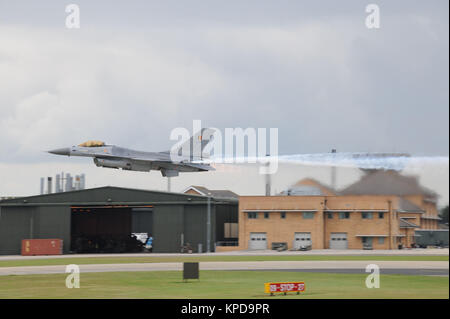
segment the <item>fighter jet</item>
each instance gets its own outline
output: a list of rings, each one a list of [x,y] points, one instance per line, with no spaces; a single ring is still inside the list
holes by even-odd
[[[89,141],[75,146],[57,149],[49,151],[49,153],[58,155],[88,157],[92,158],[97,167],[111,168],[134,171],[141,171],[160,170],[163,177],[173,177],[178,176],[180,172],[198,172],[214,170],[214,168],[208,164],[198,163],[198,160],[208,155],[203,153],[205,146],[209,143],[209,139],[213,134],[213,130],[205,128],[195,134],[187,141],[174,150],[159,152],[147,152],[134,150],[112,145],[108,145],[100,141]],[[198,143],[200,151],[196,154],[190,151],[187,155],[183,154],[185,149],[191,150],[195,150],[194,143]],[[176,155],[177,161],[172,160],[174,152]],[[189,142],[189,148],[186,147]]]

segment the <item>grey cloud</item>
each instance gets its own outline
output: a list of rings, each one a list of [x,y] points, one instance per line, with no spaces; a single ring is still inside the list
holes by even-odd
[[[368,30],[364,25],[364,4],[360,1],[241,1],[237,2],[211,1],[135,1],[127,4],[107,1],[77,1],[81,8],[81,30],[64,29],[64,5],[59,1],[25,2],[0,1],[0,163],[27,163],[57,161],[41,151],[77,143],[93,138],[146,150],[163,150],[170,147],[169,132],[177,126],[191,128],[193,119],[201,119],[207,127],[279,127],[281,154],[326,152],[333,148],[343,151],[401,151],[417,154],[448,155],[449,82],[448,1],[377,1],[381,9],[381,30]]]

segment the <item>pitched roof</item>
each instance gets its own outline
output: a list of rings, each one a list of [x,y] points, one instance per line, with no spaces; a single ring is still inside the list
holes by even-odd
[[[428,197],[437,197],[436,193],[420,185],[416,177],[414,176],[405,176],[395,171],[386,171],[380,170],[364,176],[358,181],[340,192],[343,195],[395,195],[399,196],[414,195],[424,195]]]
[[[404,219],[400,218],[399,223],[400,228],[420,228],[419,226],[411,222],[409,222]]]
[[[224,198],[231,198],[238,199],[239,195],[229,190],[211,190],[203,186],[196,186],[192,185],[182,192],[185,193],[190,190],[192,190],[196,191],[199,195],[206,196],[210,193],[213,197]]]
[[[281,192],[280,195],[297,196],[315,196],[313,195],[322,196],[329,196],[336,195],[336,191],[314,179],[310,178],[306,178],[299,181],[287,189]]]
[[[399,198],[398,203],[397,211],[400,212],[410,212],[425,213],[425,210],[424,210],[410,201],[406,199],[402,198]]]
[[[19,203],[35,204],[52,203],[107,202],[137,202],[160,201],[187,200],[191,197],[195,197],[196,200],[205,201],[202,196],[178,193],[172,193],[153,190],[146,190],[120,187],[110,186],[105,186],[101,187],[81,190],[30,196],[0,201],[0,205]]]
[[[4,197],[0,197],[0,201],[12,199],[19,198],[16,196],[2,196]]]

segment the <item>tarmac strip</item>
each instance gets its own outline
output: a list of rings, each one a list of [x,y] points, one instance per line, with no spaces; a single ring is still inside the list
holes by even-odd
[[[435,271],[436,275],[448,274],[449,264],[447,261],[378,261],[374,262],[366,261],[257,261],[253,262],[199,262],[200,270],[225,270],[268,271],[303,271],[326,272],[332,273],[338,271],[346,273],[365,273],[366,267],[370,264],[376,264],[380,269],[380,274],[396,271],[399,273],[411,274],[420,270]],[[182,271],[183,267],[183,263],[131,263],[129,264],[99,264],[79,265],[81,273],[110,272],[158,271]],[[10,267],[0,267],[0,276],[15,275],[54,274],[65,274],[66,265],[54,265],[52,266],[32,266]]]
[[[192,257],[215,256],[319,256],[393,256],[449,256],[449,248],[441,249],[413,249],[391,250],[344,250],[318,249],[307,251],[286,251],[280,252],[272,250],[243,250],[227,252],[201,253],[186,254],[178,253],[143,253],[93,254],[70,254],[62,255],[40,256],[5,255],[0,257],[0,261],[13,260],[25,260],[48,259],[83,258],[106,258],[127,257],[131,258],[140,257]]]
[[[391,269],[387,268],[379,270],[381,275],[400,275],[423,276],[430,276],[449,277],[449,269]],[[298,272],[323,273],[346,274],[369,274],[363,269],[285,269],[281,270],[257,270],[260,271],[265,271],[272,272],[270,271],[293,272]]]

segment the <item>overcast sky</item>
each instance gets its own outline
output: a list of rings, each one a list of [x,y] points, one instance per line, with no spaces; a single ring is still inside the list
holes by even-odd
[[[156,151],[169,149],[173,142],[168,137],[174,127],[192,128],[192,120],[199,119],[204,125],[222,129],[226,127],[279,128],[279,154],[328,152],[335,147],[338,151],[405,152],[418,155],[448,155],[449,151],[449,29],[448,1],[130,1],[121,3],[108,1],[0,1],[0,195],[24,195],[38,192],[39,176],[53,175],[63,169],[74,174],[89,171],[88,186],[115,185],[155,188],[165,187],[158,171],[152,174],[123,172],[95,168],[88,159],[61,159],[42,152],[50,149],[77,144],[91,138],[142,150]],[[230,189],[238,176],[253,176],[252,168],[240,167],[223,173],[209,173],[202,177],[186,175],[173,182],[176,191],[196,182]],[[448,164],[414,171],[448,201]],[[303,173],[276,177],[281,189],[303,175],[325,179],[330,169],[324,168],[319,174],[315,169],[295,168]],[[65,6],[71,2],[80,6],[81,29],[67,29]],[[380,29],[367,29],[365,6],[375,2],[380,8]],[[260,193],[262,188],[260,180],[254,179],[234,186],[242,193]],[[359,176],[357,171],[342,170],[343,181],[349,182]]]

